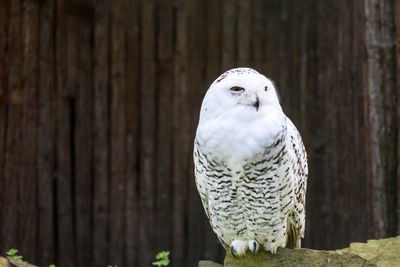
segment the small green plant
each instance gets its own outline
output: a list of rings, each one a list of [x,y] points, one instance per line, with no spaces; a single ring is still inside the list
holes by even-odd
[[[22,256],[18,255],[18,250],[16,249],[11,249],[6,252],[6,253],[9,257],[19,262],[25,263],[29,263],[26,261],[24,261]]]
[[[26,264],[30,263],[28,261],[24,261],[22,256],[18,255],[18,250],[16,249],[11,249],[6,252],[7,256],[8,256],[13,259],[19,262],[26,263]],[[52,264],[50,265],[48,266],[50,267],[57,267],[53,264]]]
[[[168,266],[170,262],[169,257],[170,252],[166,251],[161,251],[163,252],[159,252],[156,256],[156,258],[158,261],[153,262],[152,265],[155,265],[159,267],[162,266]]]

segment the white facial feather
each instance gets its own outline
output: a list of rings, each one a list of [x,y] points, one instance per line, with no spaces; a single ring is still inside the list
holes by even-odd
[[[199,125],[197,132],[197,137],[203,148],[208,152],[225,161],[239,162],[251,157],[256,153],[261,153],[264,148],[271,145],[279,132],[284,122],[285,116],[282,111],[274,85],[268,78],[252,69],[246,68],[240,68],[227,71],[214,81],[208,90],[202,104]],[[241,87],[244,91],[236,92],[231,90],[232,87]],[[257,100],[259,103],[257,108],[256,104]]]

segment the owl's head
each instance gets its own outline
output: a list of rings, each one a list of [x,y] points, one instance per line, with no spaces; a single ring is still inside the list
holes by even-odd
[[[203,102],[202,113],[212,113],[217,116],[228,112],[232,115],[241,117],[244,119],[255,116],[260,116],[260,113],[265,113],[271,111],[275,111],[282,112],[277,93],[273,82],[265,76],[250,68],[236,68],[227,71],[218,77],[212,84],[208,90]]]

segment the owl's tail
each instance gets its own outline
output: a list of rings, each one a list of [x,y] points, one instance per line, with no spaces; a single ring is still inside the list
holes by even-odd
[[[287,234],[286,247],[289,248],[300,248],[301,246],[301,242],[300,229],[299,225],[296,225],[296,218],[295,220],[296,214],[293,212],[288,214],[287,221]]]

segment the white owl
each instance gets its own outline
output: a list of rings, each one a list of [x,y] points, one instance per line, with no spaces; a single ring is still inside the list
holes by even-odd
[[[301,137],[296,128],[283,112],[273,83],[263,75],[250,68],[235,68],[224,73],[212,83],[203,100],[194,146],[194,156],[196,185],[212,228],[225,248],[229,248],[234,257],[244,255],[248,250],[253,254],[261,247],[275,254],[278,247],[298,248],[301,244],[300,237],[304,237],[305,225],[305,203],[306,183],[308,172],[306,152]]]

